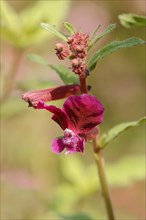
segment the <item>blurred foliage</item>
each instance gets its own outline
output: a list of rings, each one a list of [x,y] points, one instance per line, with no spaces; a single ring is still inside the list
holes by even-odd
[[[2,1],[1,4],[1,31],[3,38],[12,44],[16,47],[20,48],[24,48],[28,47],[33,44],[41,43],[43,40],[47,39],[52,36],[50,35],[41,28],[40,27],[40,23],[44,21],[44,22],[48,22],[53,25],[59,25],[64,18],[65,14],[68,10],[69,9],[70,1],[67,1],[64,0],[60,1],[46,1],[44,5],[42,1],[36,1],[35,4],[21,11],[18,16],[16,11],[9,5],[7,1]]]
[[[139,26],[139,27],[146,26],[146,16],[144,16],[133,14],[122,14],[118,16],[121,23],[124,27],[129,28]]]
[[[9,99],[3,104],[2,111],[2,159],[1,197],[2,195],[1,219],[17,220],[32,219],[36,220],[61,219],[71,219],[76,218],[106,220],[105,209],[100,192],[100,185],[98,180],[96,167],[93,161],[93,154],[89,143],[86,148],[86,154],[83,156],[77,154],[66,156],[62,155],[56,156],[50,150],[51,142],[55,136],[63,135],[61,131],[50,119],[52,114],[45,112],[38,112],[31,108],[27,108],[27,104],[20,99],[21,94],[25,91],[29,90],[53,87],[51,80],[56,85],[61,83],[59,77],[45,67],[22,60],[22,66],[18,72],[18,78],[15,82],[15,89],[10,95]],[[40,57],[47,57],[46,66],[50,63],[56,63],[52,50],[55,44],[53,39],[54,35],[47,32],[40,27],[41,22],[48,23],[57,25],[57,31],[64,18],[74,24],[78,27],[82,27],[88,32],[92,31],[97,24],[99,24],[95,32],[94,38],[98,32],[102,35],[107,25],[112,22],[117,23],[119,14],[127,12],[140,14],[142,10],[138,5],[142,4],[142,1],[134,1],[131,6],[131,1],[88,1],[72,1],[72,7],[69,8],[70,1],[30,1],[21,1],[1,1],[2,15],[1,23],[2,33],[4,41],[11,43],[14,47],[23,49],[30,48],[28,53],[35,53],[40,54]],[[104,123],[100,126],[103,133],[109,130],[113,125],[123,121],[131,121],[144,115],[144,74],[145,67],[144,63],[145,59],[144,54],[145,50],[142,46],[131,49],[123,50],[115,55],[110,56],[98,64],[98,69],[88,77],[88,82],[92,87],[92,93],[98,97],[104,104],[106,110]],[[143,127],[139,126],[129,130],[115,141],[113,141],[105,151],[107,175],[112,189],[113,200],[116,211],[117,219],[144,219],[144,188],[141,186],[144,181],[145,175],[144,140],[145,136]],[[127,31],[125,28],[120,27],[114,31],[111,35],[107,35],[93,48],[93,52],[97,51],[107,40],[116,40],[128,38],[136,36],[143,39],[145,35],[144,28],[135,26],[135,28]],[[8,53],[11,48],[8,44],[4,44],[3,55],[4,65],[11,67],[10,56],[15,57],[15,53]],[[11,5],[25,4],[27,7],[20,11],[16,10]],[[57,101],[52,104],[62,107],[63,101]],[[122,198],[121,194],[124,188],[126,193]],[[39,49],[35,47],[38,43],[42,43]],[[43,40],[52,40],[50,45]],[[37,62],[44,62],[44,59]],[[47,78],[45,73],[48,72]]]

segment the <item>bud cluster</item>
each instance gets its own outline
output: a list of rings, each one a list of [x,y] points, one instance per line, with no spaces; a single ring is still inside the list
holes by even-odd
[[[56,46],[56,55],[57,55],[59,59],[64,60],[65,58],[69,58],[71,60],[72,70],[74,73],[79,75],[86,76],[87,70],[86,63],[85,65],[85,60],[87,55],[88,43],[89,39],[89,35],[84,33],[78,33],[78,32],[73,35],[69,37],[68,38],[67,45],[63,43],[57,43]]]

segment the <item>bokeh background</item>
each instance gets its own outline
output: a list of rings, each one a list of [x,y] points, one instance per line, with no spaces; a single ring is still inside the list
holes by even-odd
[[[51,114],[44,111],[37,111],[27,107],[27,103],[21,100],[21,95],[26,91],[42,88],[48,88],[57,85],[64,85],[55,72],[47,67],[32,62],[27,58],[27,54],[34,53],[42,56],[52,64],[60,63],[54,53],[55,42],[61,41],[40,27],[40,22],[46,22],[56,25],[58,29],[63,31],[63,21],[71,22],[80,30],[90,33],[100,24],[100,33],[109,23],[117,23],[118,28],[99,42],[91,52],[91,54],[105,44],[112,40],[122,40],[132,36],[136,36],[145,39],[145,29],[141,27],[135,27],[128,29],[122,27],[117,16],[122,13],[135,13],[141,15],[145,14],[145,0],[136,1],[108,0],[99,1],[53,0],[32,1],[24,0],[1,0],[2,16],[3,35],[1,42],[1,82],[2,88],[1,92],[4,98],[1,107],[2,120],[1,127],[1,220],[24,220],[29,219],[33,220],[66,219],[86,219],[106,220],[106,215],[104,203],[102,196],[91,144],[87,144],[85,156],[78,154],[67,155],[55,155],[51,150],[51,143],[54,137],[62,135],[61,128],[51,120]],[[144,116],[144,95],[145,49],[143,45],[131,48],[123,49],[99,62],[96,68],[88,78],[88,84],[92,86],[91,93],[97,96],[106,107],[104,123],[100,126],[102,132],[107,132],[113,125],[123,122],[136,120]],[[144,126],[141,125],[126,132],[108,146],[105,150],[105,156],[108,179],[110,185],[113,203],[117,220],[145,220],[145,189]],[[63,100],[52,103],[62,107]]]

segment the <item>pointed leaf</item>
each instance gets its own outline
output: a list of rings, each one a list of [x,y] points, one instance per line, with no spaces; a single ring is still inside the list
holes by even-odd
[[[47,62],[44,58],[36,54],[29,54],[27,55],[28,59],[32,61],[43,65],[48,66],[52,69],[56,71],[56,72],[60,77],[65,84],[78,84],[79,82],[79,77],[76,75],[70,70],[64,66],[62,65],[52,65]]]
[[[144,16],[133,14],[122,14],[118,16],[119,19],[121,23],[124,27],[129,28],[136,26],[146,26],[146,16]]]
[[[67,68],[62,65],[49,65],[51,68],[52,69],[56,71],[62,80],[65,84],[77,84],[79,83],[79,79],[77,75],[76,75],[71,71]]]
[[[72,36],[76,31],[75,27],[70,23],[68,22],[64,22],[64,26],[68,31]]]
[[[58,31],[56,29],[54,26],[46,23],[41,23],[41,26],[48,31],[54,34],[58,37],[64,41],[67,41],[67,38],[64,36],[66,35],[64,35]]]
[[[89,43],[88,52],[96,43],[96,42],[106,35],[112,31],[116,28],[116,24],[110,24],[105,30],[94,39]],[[96,31],[95,29],[96,32],[98,30],[100,26],[98,26]]]
[[[91,35],[90,40],[92,41],[97,33],[99,29],[101,26],[102,25],[98,25]]]
[[[146,122],[146,117],[145,117],[143,118],[142,118],[136,121],[130,122],[122,123],[118,125],[117,125],[111,129],[105,134],[102,135],[99,141],[98,145],[103,148],[104,147],[109,143],[117,138],[120,134],[124,132],[128,129],[139,125],[143,122]]]
[[[120,50],[118,49],[126,48],[134,46],[141,44],[144,44],[145,42],[145,41],[139,38],[133,37],[130,38],[122,41],[115,41],[111,42],[104,47],[102,48],[94,54],[89,62],[88,67],[91,72],[94,68],[95,68],[98,61],[102,59],[108,55],[112,54],[114,52]]]
[[[28,53],[27,58],[32,61],[43,65],[47,65],[48,67],[49,64],[44,58],[36,54],[29,54]]]

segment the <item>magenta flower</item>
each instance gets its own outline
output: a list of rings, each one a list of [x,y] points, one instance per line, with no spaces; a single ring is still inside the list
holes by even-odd
[[[60,138],[55,138],[52,144],[52,151],[58,154],[64,150],[65,148],[66,150],[66,154],[77,152],[81,152],[83,153],[85,149],[85,142],[88,135],[88,134],[91,135],[91,131],[98,125],[102,122],[104,109],[102,104],[98,101],[96,97],[86,94],[84,94],[80,96],[73,95],[75,96],[70,96],[65,102],[62,109],[58,108],[57,107],[52,105],[48,106],[44,102],[40,101],[37,106],[37,109],[45,109],[53,113],[52,119],[57,123],[61,126],[60,127],[64,130],[64,136]]]

